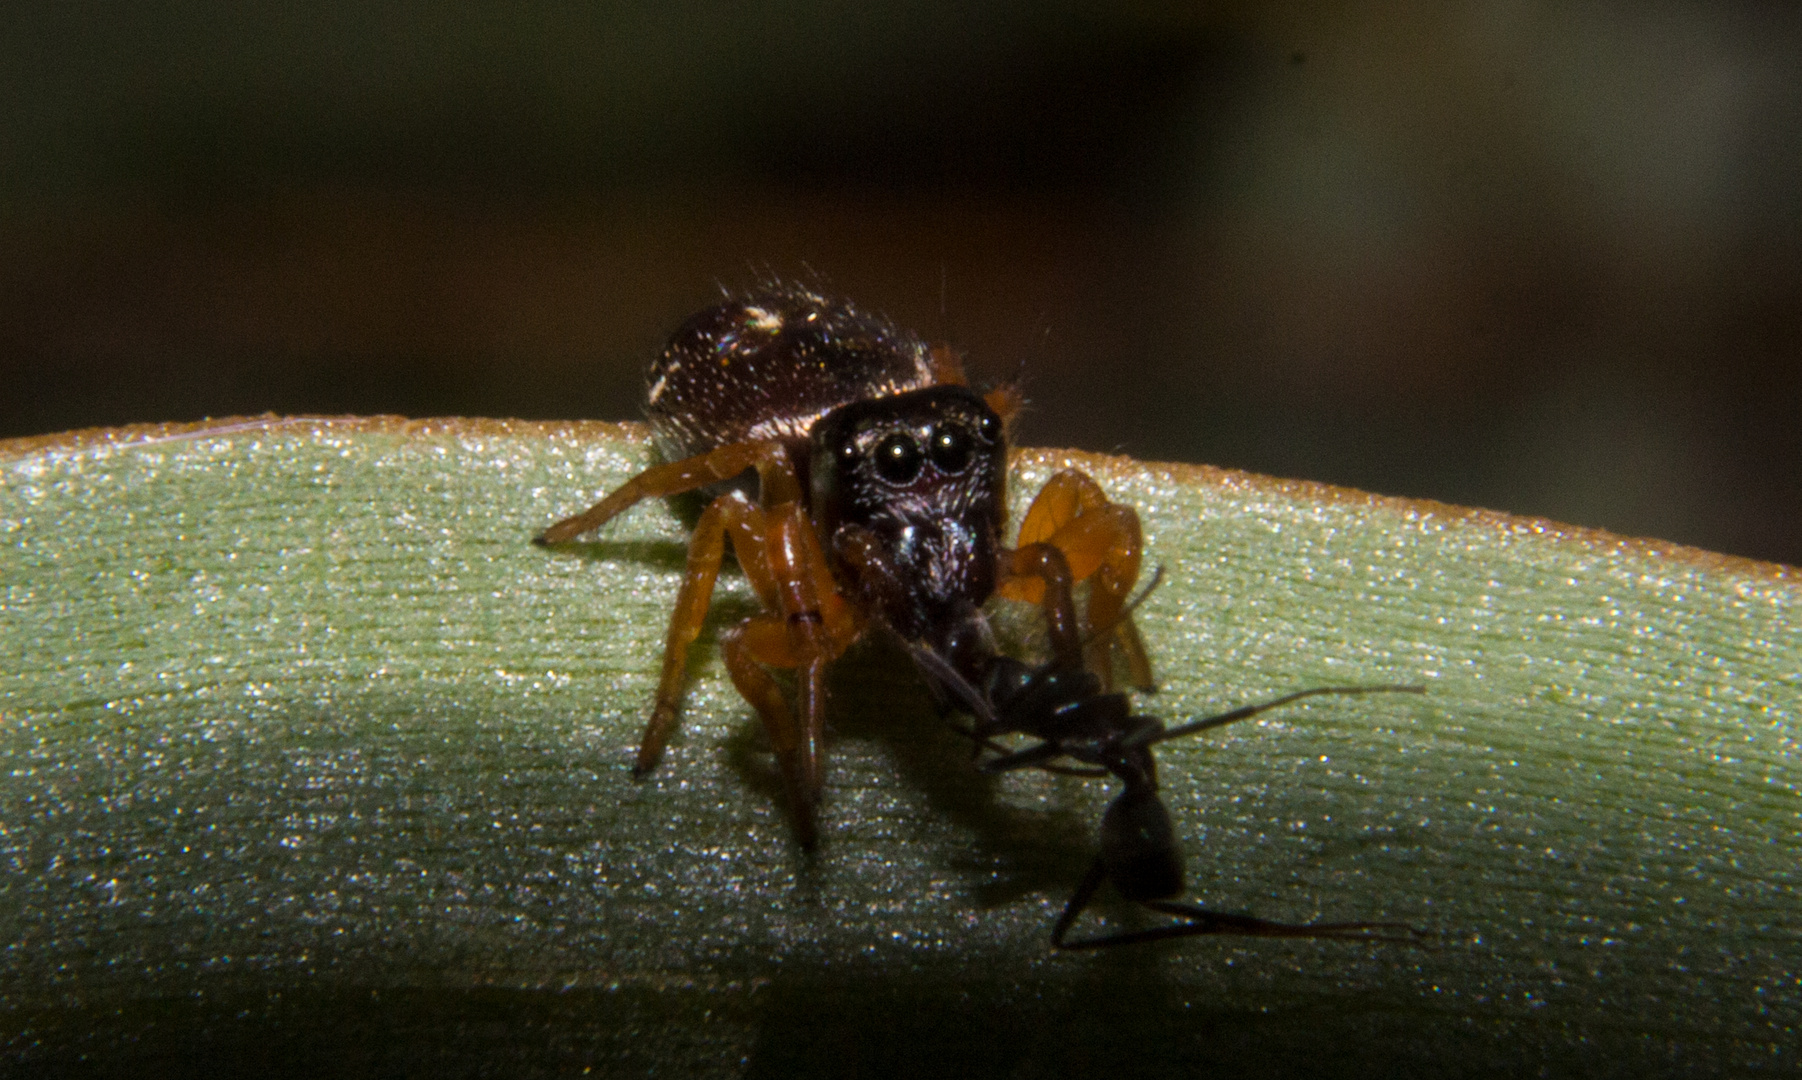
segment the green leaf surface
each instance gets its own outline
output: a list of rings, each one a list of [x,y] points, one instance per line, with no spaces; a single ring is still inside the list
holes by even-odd
[[[1150,559],[1166,576],[1139,615],[1164,690],[1138,703],[1174,723],[1314,684],[1422,682],[1428,694],[1321,699],[1158,749],[1166,799],[1182,830],[1194,899],[1281,920],[1392,920],[1429,932],[1424,946],[1212,938],[1078,956],[1049,952],[1048,928],[1089,860],[1109,783],[1035,773],[983,779],[892,646],[861,646],[837,668],[821,849],[798,851],[757,725],[725,679],[712,636],[755,606],[742,581],[727,574],[693,665],[683,725],[658,773],[638,784],[629,775],[684,554],[682,526],[663,505],[642,505],[587,543],[547,552],[528,538],[642,467],[649,447],[635,426],[367,419],[266,421],[99,432],[0,444],[0,1021],[10,1064],[141,1076],[184,1072],[194,1062],[299,1075],[636,1073],[715,1074],[1230,1075],[1512,1075],[1532,1069],[1599,1075],[1796,1069],[1802,962],[1795,892],[1802,820],[1802,576],[1794,570],[1537,522],[1213,470],[1037,450],[1017,455],[1015,504],[1068,461],[1144,515]],[[1096,917],[1132,925],[1134,911],[1103,903]]]

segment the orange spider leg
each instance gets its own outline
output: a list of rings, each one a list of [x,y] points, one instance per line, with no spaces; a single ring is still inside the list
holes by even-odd
[[[556,522],[541,533],[533,542],[543,545],[565,542],[600,526],[643,499],[677,494],[734,477],[754,467],[759,473],[761,500],[767,505],[800,498],[799,484],[782,444],[778,439],[728,444],[709,453],[646,469],[581,513]]]
[[[767,614],[750,617],[722,635],[722,654],[729,674],[740,695],[752,704],[759,715],[779,764],[801,845],[812,848],[816,838],[814,820],[815,795],[809,787],[803,764],[803,740],[794,715],[777,682],[763,666],[796,667],[796,657],[791,653],[787,621],[779,616]]]
[[[861,620],[841,595],[817,535],[799,502],[786,504],[772,511],[767,552],[780,597],[779,609],[786,622],[793,662],[782,665],[799,668],[797,714],[800,730],[800,773],[811,799],[816,800],[820,789],[820,760],[826,712],[825,665],[842,654],[861,631]]]
[[[1125,657],[1134,686],[1147,691],[1155,688],[1143,642],[1124,605],[1138,576],[1142,554],[1142,532],[1137,513],[1129,507],[1110,502],[1095,480],[1077,470],[1065,470],[1053,476],[1035,497],[1021,525],[1018,541],[1022,549],[1033,544],[1050,544],[1065,554],[1073,582],[1093,578],[1088,608],[1089,666],[1111,684],[1111,647],[1118,645]],[[1045,580],[1024,576],[1002,581],[998,593],[1029,602],[1044,602]]]
[[[642,739],[633,772],[641,777],[656,766],[674,728],[677,708],[683,688],[688,649],[698,635],[709,606],[729,536],[745,574],[766,604],[775,605],[776,591],[765,548],[766,515],[740,492],[732,492],[711,502],[699,518],[690,541],[686,572],[669,624],[660,680],[651,716]]]
[[[962,357],[949,343],[934,343],[928,350],[928,358],[933,375],[933,385],[968,385],[962,362]]]
[[[741,694],[757,708],[780,758],[803,844],[814,842],[813,810],[820,793],[820,757],[825,715],[825,666],[862,633],[862,618],[838,591],[820,543],[800,501],[800,485],[782,442],[770,440],[731,444],[706,454],[645,470],[586,511],[552,525],[536,539],[541,545],[566,541],[603,524],[644,498],[680,493],[757,469],[764,510],[736,491],[717,498],[701,513],[690,539],[686,573],[671,617],[657,696],[635,763],[634,773],[640,777],[656,766],[674,729],[686,668],[687,652],[703,624],[729,539],[749,581],[771,614],[752,617],[724,635],[722,644],[728,669]],[[780,688],[759,664],[799,669],[799,719],[788,707]]]
[[[778,613],[751,617],[727,633],[723,643],[724,659],[737,689],[758,710],[780,764],[802,845],[810,848],[815,841],[814,814],[822,787],[821,769],[826,702],[825,669],[861,633],[862,625],[856,611],[840,595],[812,526],[797,503],[773,508],[764,546],[779,596]],[[797,669],[797,705],[792,711],[765,666]]]
[[[1112,647],[1118,643],[1126,657],[1134,684],[1145,691],[1153,689],[1149,666],[1141,641],[1125,607],[1130,589],[1138,577],[1143,539],[1137,513],[1127,507],[1113,504],[1085,513],[1066,523],[1048,542],[1065,553],[1074,579],[1092,580],[1086,616],[1088,663],[1110,684]]]
[[[1061,527],[1081,514],[1108,505],[1109,501],[1097,483],[1086,474],[1074,469],[1065,469],[1050,477],[1034,498],[1022,521],[1017,542],[1021,545],[1049,540]]]
[[[1074,580],[1063,552],[1049,543],[1035,543],[1000,552],[997,594],[1039,603],[1044,611],[1053,656],[1059,668],[1074,669],[1082,667],[1082,649],[1072,590]],[[1033,587],[1034,595],[1024,595],[1026,585]],[[1011,592],[1008,587],[1020,585]]]
[[[1005,427],[1010,433],[1015,420],[1024,407],[1024,400],[1016,385],[1004,385],[991,390],[983,395],[984,401],[1003,421]]]

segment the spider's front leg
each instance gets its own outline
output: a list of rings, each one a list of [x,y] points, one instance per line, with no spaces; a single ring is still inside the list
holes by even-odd
[[[675,725],[677,709],[684,686],[688,650],[702,627],[724,555],[726,539],[730,537],[741,568],[766,607],[777,607],[777,593],[766,552],[767,516],[741,493],[733,491],[713,501],[705,508],[691,536],[685,574],[668,628],[661,675],[650,720],[640,743],[633,774],[641,778],[657,765]]]
[[[675,495],[738,476],[749,469],[755,469],[759,476],[761,500],[767,505],[801,498],[799,483],[782,441],[773,439],[732,443],[707,453],[645,469],[585,511],[554,523],[533,539],[540,547],[568,541],[599,527],[643,499]]]
[[[1082,580],[1092,581],[1085,622],[1086,642],[1083,664],[1098,674],[1111,687],[1114,648],[1121,650],[1134,686],[1143,691],[1155,690],[1149,659],[1126,604],[1139,575],[1143,544],[1140,520],[1132,507],[1111,502],[1093,478],[1075,469],[1055,473],[1033,500],[1022,523],[1013,553],[1002,563],[1003,578],[996,592],[1009,598],[1044,605],[1050,626],[1054,653],[1062,663],[1071,647],[1060,644],[1058,621],[1074,607],[1067,590]],[[1046,549],[1055,549],[1068,571],[1062,581]]]
[[[775,606],[777,594],[763,554],[762,538],[765,528],[763,512],[736,492],[715,500],[703,512],[690,539],[686,574],[670,621],[657,697],[635,762],[634,775],[642,776],[657,764],[674,726],[686,666],[687,650],[702,626],[723,556],[725,536],[730,532],[747,576],[766,605]],[[799,485],[782,443],[775,439],[730,444],[708,453],[645,469],[582,513],[557,521],[533,540],[541,546],[569,541],[602,525],[645,498],[675,495],[736,476],[750,468],[757,470],[762,491],[791,499],[799,497]]]
[[[801,845],[811,848],[815,841],[815,812],[822,790],[821,762],[826,710],[825,670],[862,633],[863,615],[840,594],[812,524],[797,502],[771,509],[760,547],[774,595],[765,599],[773,611],[747,619],[723,636],[722,649],[728,671],[741,695],[756,707],[778,758]],[[797,670],[797,707],[792,709],[765,666]]]
[[[840,594],[801,500],[801,489],[786,447],[776,439],[732,444],[705,454],[645,470],[584,512],[554,524],[536,539],[542,545],[567,541],[601,525],[644,498],[679,494],[756,468],[766,510],[736,491],[717,498],[704,509],[691,536],[682,585],[670,620],[656,700],[635,760],[634,775],[641,777],[656,766],[673,731],[685,679],[687,655],[703,624],[729,540],[752,587],[770,613],[749,618],[725,635],[722,651],[738,692],[756,707],[781,763],[803,844],[812,845],[813,811],[820,795],[820,757],[825,711],[824,669],[862,632],[861,614]],[[799,669],[799,717],[763,665]]]

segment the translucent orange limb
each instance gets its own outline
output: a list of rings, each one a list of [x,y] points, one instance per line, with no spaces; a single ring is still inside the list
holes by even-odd
[[[757,709],[778,759],[801,844],[809,848],[816,842],[815,811],[821,796],[826,664],[841,654],[855,636],[840,638],[831,633],[835,618],[823,612],[813,619],[802,613],[758,615],[744,621],[726,635],[722,648],[728,671],[741,695]],[[793,710],[764,666],[798,669],[798,704]],[[834,592],[828,602],[849,609]]]
[[[778,439],[728,444],[709,453],[654,467],[639,473],[585,511],[552,524],[534,540],[541,545],[565,542],[600,526],[643,499],[677,494],[734,477],[754,467],[760,476],[760,499],[767,505],[800,499],[799,483],[782,443]]]
[[[1037,596],[1031,599],[1040,604],[1044,613],[1054,661],[1059,668],[1074,669],[1082,667],[1082,649],[1072,590],[1074,579],[1063,553],[1050,543],[1033,543],[1002,552],[999,559],[999,576],[1002,586],[1017,581],[1029,581],[1036,585]],[[1005,595],[1002,587],[996,591]]]
[[[986,404],[1001,417],[1007,430],[1011,432],[1013,424],[1018,415],[1024,408],[1024,398],[1015,385],[1005,385],[988,391],[983,397]]]
[[[1083,512],[1109,505],[1105,494],[1094,480],[1080,471],[1067,469],[1054,474],[1035,496],[1021,524],[1017,541],[1021,545],[1048,541],[1063,526]]]
[[[798,770],[811,802],[817,801],[821,786],[820,761],[822,754],[826,709],[825,669],[862,631],[861,619],[839,592],[828,561],[810,520],[798,502],[772,510],[767,551],[780,600],[779,609],[785,620],[791,661],[782,665],[798,668],[796,715],[800,737]]]
[[[836,659],[862,632],[862,616],[841,596],[836,579],[812,523],[798,501],[770,509],[766,553],[776,599],[770,604],[787,618],[798,648]]]
[[[928,360],[932,370],[933,384],[967,386],[968,382],[962,363],[962,357],[949,343],[934,343],[928,350]]]
[[[1124,655],[1134,685],[1144,690],[1155,689],[1150,666],[1141,638],[1125,605],[1139,574],[1143,545],[1142,530],[1135,510],[1109,501],[1097,482],[1078,470],[1065,470],[1054,475],[1035,497],[1021,525],[1018,542],[1022,549],[1035,544],[1049,544],[1064,554],[1073,582],[1093,578],[1087,615],[1088,665],[1111,684],[1111,649],[1117,645]],[[1046,581],[1029,575],[1003,579],[997,591],[1004,597],[1045,604]]]
[[[1114,504],[1082,514],[1059,529],[1049,542],[1065,553],[1074,577],[1081,578],[1093,567],[1086,617],[1088,664],[1110,684],[1112,647],[1118,645],[1126,657],[1134,685],[1145,690],[1153,689],[1149,663],[1125,605],[1140,570],[1142,535],[1138,516],[1131,508]]]
[[[791,653],[786,619],[767,614],[748,618],[722,636],[722,654],[729,674],[740,695],[752,704],[759,715],[777,758],[801,845],[812,848],[816,840],[815,813],[818,795],[810,780],[802,732],[778,684],[763,665],[795,668],[797,658]]]
[[[637,754],[634,771],[640,777],[657,765],[675,725],[677,708],[683,690],[688,649],[698,635],[709,607],[728,536],[749,581],[767,604],[775,604],[776,590],[765,550],[766,515],[738,491],[715,499],[703,512],[690,539],[685,576],[669,623],[661,675],[653,709]]]

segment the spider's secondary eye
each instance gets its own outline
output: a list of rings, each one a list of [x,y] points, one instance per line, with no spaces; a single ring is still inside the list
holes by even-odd
[[[984,441],[992,444],[1002,438],[1003,424],[1000,417],[992,413],[988,413],[981,419],[979,433]]]
[[[972,451],[969,437],[961,428],[950,425],[939,425],[933,429],[929,437],[929,455],[939,470],[948,475],[954,475],[963,471],[969,463]]]
[[[906,434],[894,434],[882,440],[875,449],[874,455],[876,471],[883,480],[893,484],[905,484],[916,478],[923,464],[923,454],[917,442]]]

